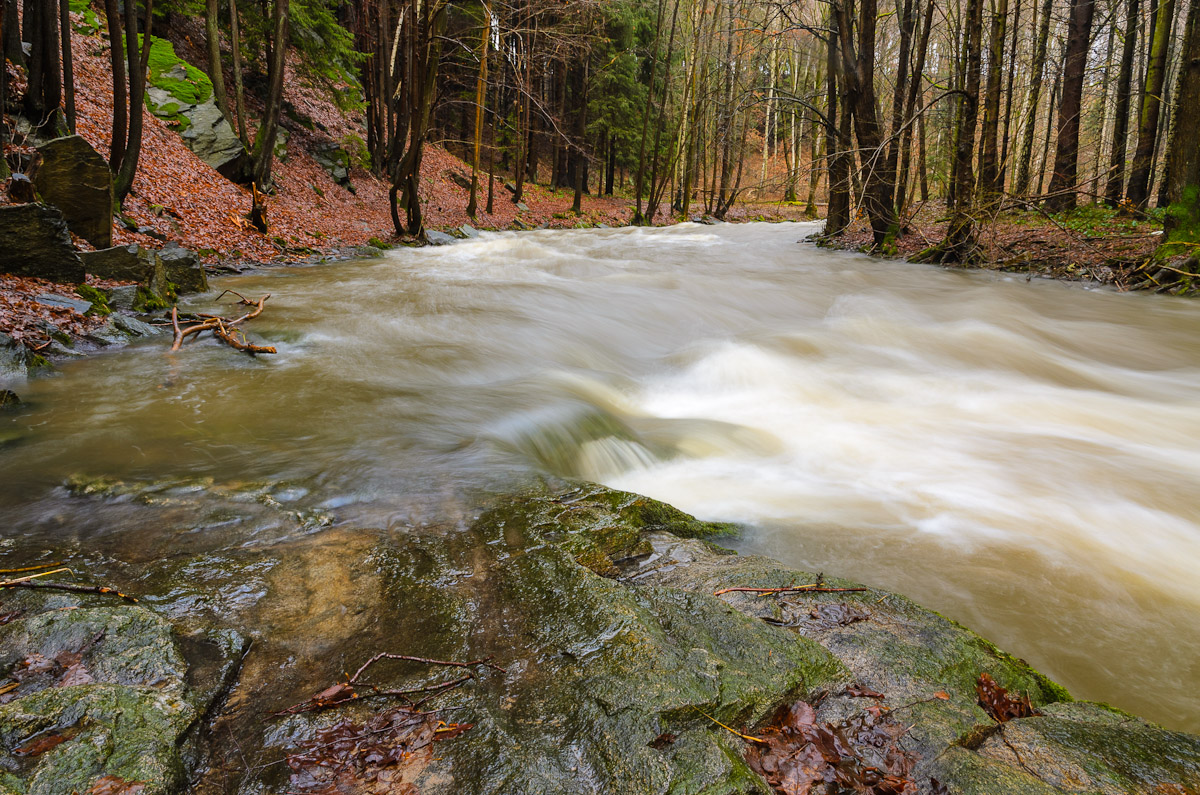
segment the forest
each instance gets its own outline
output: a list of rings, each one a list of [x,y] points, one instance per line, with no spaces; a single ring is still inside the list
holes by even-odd
[[[969,262],[978,258],[977,231],[1016,210],[1054,218],[1079,206],[1102,205],[1126,217],[1165,224],[1176,255],[1195,242],[1196,192],[1200,179],[1200,5],[1194,0],[919,0],[766,1],[762,0],[359,0],[206,0],[105,0],[93,9],[80,0],[6,0],[2,32],[10,108],[42,130],[75,131],[77,122],[70,26],[86,16],[115,47],[110,48],[113,115],[108,155],[118,202],[128,194],[139,166],[147,76],[156,36],[201,36],[213,97],[248,153],[228,177],[269,195],[286,83],[314,86],[359,126],[355,158],[386,183],[395,233],[420,234],[425,228],[419,177],[426,144],[436,140],[469,164],[467,216],[498,201],[521,202],[527,182],[571,191],[576,214],[584,195],[625,195],[632,201],[629,223],[642,224],[705,213],[721,220],[738,200],[772,200],[826,217],[825,235],[835,237],[857,220],[869,227],[872,250],[891,254],[919,212],[934,212],[945,225],[944,235],[916,254],[926,261]],[[2,134],[8,147],[19,134],[6,118]]]

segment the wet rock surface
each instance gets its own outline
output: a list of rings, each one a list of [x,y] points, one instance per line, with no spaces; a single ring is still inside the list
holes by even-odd
[[[1101,705],[1074,702],[1065,689],[961,626],[898,595],[872,589],[822,592],[797,587],[860,588],[784,567],[766,558],[736,555],[712,543],[737,528],[705,523],[656,501],[591,485],[557,486],[490,501],[488,509],[457,521],[387,530],[355,529],[338,520],[306,484],[75,480],[67,488],[110,521],[141,514],[181,528],[171,541],[122,551],[98,532],[85,550],[41,550],[144,597],[140,605],[96,604],[86,598],[0,591],[0,614],[17,613],[0,631],[0,663],[15,683],[0,711],[0,782],[18,792],[72,792],[15,752],[39,732],[84,728],[38,759],[85,758],[113,708],[129,709],[147,730],[104,742],[139,745],[137,769],[115,751],[87,771],[148,782],[149,791],[276,793],[324,791],[450,793],[768,793],[771,789],[746,760],[751,740],[779,711],[802,700],[813,707],[806,726],[827,727],[887,726],[906,757],[907,793],[1194,792],[1200,788],[1200,738],[1160,728]],[[976,686],[982,673],[1029,701],[1037,714],[997,724],[980,705]],[[351,674],[378,652],[455,662],[491,660],[462,668],[383,658],[350,683]],[[22,679],[11,672],[36,654],[57,666]],[[782,593],[714,592],[737,588],[792,588]],[[242,636],[254,641],[240,669],[236,665]],[[22,553],[6,548],[0,565]]]
[[[198,743],[200,719],[213,706],[235,671],[244,645],[239,635],[225,631],[187,640],[193,649],[205,644],[213,651],[193,664],[181,650],[181,639],[161,615],[138,605],[106,605],[95,599],[40,592],[7,599],[0,634],[0,694],[0,791],[38,793],[113,791],[160,793],[181,791],[201,756]]]

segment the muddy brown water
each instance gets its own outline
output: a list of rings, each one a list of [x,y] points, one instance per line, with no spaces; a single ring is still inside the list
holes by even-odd
[[[371,618],[338,605],[338,588],[361,574],[337,559],[371,543],[369,527],[392,533],[430,523],[465,527],[480,499],[541,473],[585,477],[664,500],[703,518],[745,523],[739,549],[898,591],[961,621],[1069,687],[1076,696],[1106,701],[1172,727],[1200,732],[1200,304],[991,274],[949,271],[822,250],[800,241],[815,225],[684,226],[669,228],[491,234],[443,248],[394,251],[377,260],[270,270],[216,282],[247,294],[273,293],[265,312],[248,330],[278,346],[278,356],[253,359],[206,340],[170,356],[162,339],[63,365],[58,374],[19,387],[26,408],[0,417],[0,550],[70,547],[152,568],[177,555],[268,548],[298,572],[295,611],[313,613],[312,628],[372,627]],[[163,493],[153,512],[128,499],[82,499],[62,486],[69,477],[195,482]],[[238,498],[253,483],[246,510],[196,511],[210,484]],[[252,572],[219,590],[227,605],[254,602],[257,582]],[[323,654],[322,639],[311,633],[304,640],[311,655]],[[188,568],[182,576],[199,588],[207,572]],[[208,310],[213,294],[190,304]]]

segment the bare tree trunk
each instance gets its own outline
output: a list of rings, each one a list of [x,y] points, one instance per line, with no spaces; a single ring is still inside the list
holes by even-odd
[[[848,98],[853,109],[854,128],[863,161],[863,202],[871,225],[875,248],[890,246],[898,232],[893,199],[895,188],[895,174],[889,170],[879,123],[874,89],[875,37],[877,10],[876,0],[859,0],[857,28],[858,40],[856,49],[852,37],[851,0],[844,0],[833,7],[839,16],[840,48]]]
[[[219,9],[218,0],[207,0],[207,10],[205,24],[207,44],[208,66],[209,75],[213,88],[213,95],[217,106],[222,114],[228,115],[228,104],[220,48],[219,19]]]
[[[109,159],[109,164],[114,173],[119,171],[126,144],[127,132],[127,83],[125,69],[125,61],[121,46],[123,38],[121,20],[118,10],[117,0],[105,0],[105,11],[110,44],[110,55],[113,91],[113,120]]]
[[[837,15],[831,13],[829,23],[831,28],[827,43],[826,93],[827,100],[826,125],[827,189],[827,213],[824,235],[831,236],[839,234],[850,224],[850,164],[846,150],[850,128],[850,116],[848,107],[841,107],[840,128],[838,116],[839,94],[838,66],[841,60],[838,50],[840,37],[837,29],[838,21]]]
[[[125,21],[127,49],[127,65],[130,77],[129,116],[128,140],[122,157],[121,166],[114,181],[114,198],[118,204],[122,203],[132,188],[140,154],[143,131],[146,75],[152,43],[153,0],[145,0],[141,54],[138,53],[137,19],[133,0],[125,0]]]
[[[902,216],[906,208],[906,187],[908,183],[911,164],[912,123],[915,115],[917,102],[924,92],[922,84],[928,50],[928,44],[935,7],[935,0],[928,0],[924,19],[916,52],[916,59],[904,112],[904,120],[907,127],[902,133],[900,166],[894,203],[897,208],[898,215]],[[923,120],[920,126],[923,134]],[[923,173],[922,180],[926,180]]]
[[[278,122],[281,110],[289,24],[289,0],[274,0],[272,53],[269,69],[269,85],[261,122],[256,135],[252,154],[253,164],[253,181],[264,191],[270,184]]]
[[[980,155],[978,195],[985,204],[995,203],[1003,186],[999,184],[999,151],[998,140],[1003,58],[1008,10],[1008,0],[996,0],[989,38],[989,66],[985,92]]]
[[[491,10],[489,4],[486,0],[482,4],[484,20],[479,58],[480,58],[476,89],[472,163],[472,173],[468,204],[466,209],[468,216],[474,219],[477,211],[477,195],[485,101],[488,77],[488,61],[489,41],[491,30]]]
[[[70,0],[60,0],[60,28],[64,106],[68,131],[73,135],[76,131],[76,119],[74,73],[71,37],[72,26],[70,16]]]
[[[1014,88],[1014,78],[1017,71],[1018,55],[1018,44],[1022,6],[1021,0],[1017,0],[1013,18],[1010,54],[1010,67],[1008,71],[1005,93],[1005,107],[1003,117],[1003,130],[1001,134],[1002,144],[999,171],[997,178],[997,191],[1003,192],[1006,184],[1010,161],[1010,137]]]
[[[1114,125],[1112,133],[1108,177],[1105,189],[1106,202],[1115,208],[1124,197],[1124,174],[1127,145],[1132,75],[1135,56],[1139,15],[1139,0],[1126,0],[1126,20],[1121,60],[1117,81],[1115,98]]]
[[[1044,0],[1041,10],[1031,72],[1031,83],[1025,111],[1025,125],[1017,158],[1018,172],[1013,192],[1019,196],[1026,196],[1029,191],[1031,172],[1033,144],[1046,60],[1049,33],[1052,15],[1053,0]]]
[[[1058,136],[1054,169],[1049,189],[1050,195],[1045,202],[1051,212],[1060,212],[1074,208],[1077,200],[1076,190],[1077,186],[1078,149],[1082,96],[1091,29],[1095,8],[1095,0],[1072,0],[1064,62],[1062,92],[1060,97],[1057,128]]]
[[[242,74],[240,30],[239,14],[237,8],[236,0],[229,0],[230,10],[231,38],[231,45],[233,60],[233,68],[235,91],[235,109],[238,134],[244,146],[248,146],[249,139],[246,124],[246,117],[244,99],[244,90]]]
[[[1138,136],[1127,193],[1130,202],[1141,209],[1149,202],[1150,182],[1162,103],[1162,91],[1165,81],[1167,51],[1174,20],[1174,0],[1159,0],[1156,10],[1145,82],[1142,97]]]
[[[970,0],[965,23],[966,39],[964,89],[955,146],[955,202],[945,241],[921,254],[920,258],[927,261],[956,262],[969,262],[977,256],[972,201],[974,183],[973,160],[981,73],[982,0]]]
[[[1200,114],[1194,111],[1200,107],[1200,0],[1191,0],[1182,45],[1182,60],[1175,93],[1176,106],[1181,109],[1190,108],[1193,112],[1177,113],[1168,153],[1168,165],[1166,177],[1166,199],[1170,206],[1165,225],[1166,236],[1169,242],[1177,238],[1194,241],[1197,227],[1200,223]]]
[[[900,36],[897,79],[893,94],[892,115],[888,149],[888,171],[893,174],[897,172],[901,149],[902,129],[904,129],[903,138],[911,140],[910,131],[904,124],[907,120],[904,113],[910,80],[911,43],[916,23],[915,18],[914,0],[904,0],[900,26]],[[892,203],[896,208],[901,203],[896,197],[903,195],[903,185],[897,179],[897,186],[893,192]],[[913,73],[911,81],[915,86],[920,80],[920,75]]]

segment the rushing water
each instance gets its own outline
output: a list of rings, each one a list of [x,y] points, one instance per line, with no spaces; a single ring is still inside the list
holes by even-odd
[[[265,271],[218,282],[247,294],[274,294],[250,332],[275,342],[279,355],[254,359],[207,341],[170,356],[161,340],[67,364],[59,375],[22,386],[27,408],[0,421],[0,496],[5,537],[157,555],[190,542],[217,549],[279,539],[258,524],[212,523],[197,537],[69,497],[59,485],[69,476],[287,481],[275,496],[336,515],[344,528],[469,519],[471,495],[512,484],[534,472],[586,477],[662,499],[704,517],[748,524],[739,546],[806,568],[898,590],[974,628],[1087,698],[1109,701],[1175,728],[1200,728],[1200,304],[882,261],[801,244],[811,225],[683,226],[668,229],[491,234],[446,248],[396,251],[379,260]]]

